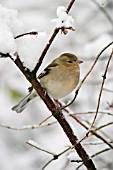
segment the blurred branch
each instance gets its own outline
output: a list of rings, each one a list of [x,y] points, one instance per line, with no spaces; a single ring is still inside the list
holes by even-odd
[[[82,144],[84,145],[101,145],[106,143],[103,142],[88,142],[86,143]],[[113,141],[108,142],[111,143],[113,143]]]
[[[103,88],[103,90],[108,92],[113,93],[113,90],[107,89],[108,88]]]
[[[28,130],[28,129],[36,129],[36,128],[41,128],[42,127],[50,126],[57,123],[57,121],[54,121],[54,122],[48,123],[43,125],[42,124],[40,125],[40,123],[39,124],[34,124],[34,125],[25,125],[21,127],[14,127],[14,126],[6,125],[6,124],[0,124],[0,127],[4,127],[4,128],[11,129],[11,130]],[[42,122],[41,123],[42,123]]]
[[[43,167],[42,170],[43,170],[53,161],[57,159],[61,156],[68,151],[73,148],[73,146],[69,146],[69,147],[58,154],[55,154],[51,152],[41,148],[38,146],[37,142],[36,142],[32,140],[27,141],[29,142],[25,142],[31,146],[36,148],[37,149],[49,154],[53,156],[53,158],[48,161]]]
[[[81,115],[86,114],[84,115],[91,114],[95,114],[97,112],[93,111],[89,111],[87,112],[81,112],[73,113],[73,115]],[[99,111],[98,114],[105,114],[111,116],[113,116],[113,113],[107,112],[105,112]],[[71,115],[72,115],[72,114],[71,113]]]
[[[99,94],[97,107],[94,119],[91,125],[90,129],[94,127],[93,126],[95,123],[97,116],[100,104],[101,95],[102,95],[103,88],[106,78],[106,76],[110,62],[113,55],[113,49],[109,57],[105,70],[103,77],[102,75],[103,78],[100,90],[100,93]],[[89,129],[89,131],[90,131],[90,130]]]
[[[107,103],[109,107],[109,108],[113,108],[113,102],[110,104],[107,100]]]
[[[106,15],[106,17],[110,23],[113,29],[113,21],[111,17],[107,11],[106,12],[105,8],[101,7],[97,1],[96,0],[92,0],[92,1],[98,8],[104,15],[105,17]]]
[[[84,77],[82,81],[80,83],[78,87],[75,92],[75,95],[71,102],[64,106],[62,106],[62,110],[63,109],[71,105],[75,100],[81,87],[91,72],[96,64],[99,58],[105,50],[113,44],[113,41],[111,42],[106,46],[102,49],[95,59],[95,60],[91,67],[87,73]]]
[[[61,156],[68,151],[74,147],[72,146],[69,147],[58,154],[53,155],[53,158],[46,163],[41,170],[43,170],[53,161],[57,159]]]
[[[51,152],[41,148],[38,146],[38,143],[32,140],[28,140],[30,141],[25,142],[31,146],[36,148],[37,149],[49,154],[54,156],[55,154]]]
[[[94,135],[101,140],[111,148],[113,149],[113,146],[101,136],[96,132],[92,130],[89,135],[88,133],[88,135],[91,136],[93,134]],[[84,123],[80,121],[77,117],[72,114],[69,115],[75,120],[82,126],[87,130],[89,129]],[[80,142],[89,137],[87,136],[86,136],[80,140]]]
[[[99,127],[95,128],[95,131],[97,131],[103,128],[113,124],[113,122],[108,122],[110,123],[105,123],[107,124],[102,125]]]

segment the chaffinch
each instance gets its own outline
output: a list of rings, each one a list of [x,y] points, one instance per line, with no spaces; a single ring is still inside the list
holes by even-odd
[[[52,63],[47,66],[38,77],[42,86],[52,98],[57,99],[58,99],[62,98],[66,96],[75,89],[79,81],[80,75],[80,69],[79,64],[83,62],[79,60],[78,59],[74,54],[67,53],[63,53],[65,54],[59,55],[61,56],[52,61]],[[25,109],[29,102],[37,96],[39,96],[38,95],[34,89],[32,92],[31,92],[15,106],[12,109],[12,110],[17,112],[18,113],[22,112]]]

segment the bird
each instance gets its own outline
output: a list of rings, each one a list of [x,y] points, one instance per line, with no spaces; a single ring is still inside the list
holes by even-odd
[[[66,96],[70,93],[75,89],[79,82],[80,76],[80,69],[79,64],[80,64],[84,61],[79,60],[76,55],[69,53],[64,53],[54,60],[41,72],[37,78],[40,82],[41,85],[52,98],[56,100],[60,99]],[[30,101],[31,101],[36,97],[38,96],[37,92],[34,90],[31,92],[23,99],[16,105],[13,108],[12,106],[12,110],[18,112],[16,113],[20,113],[26,108]]]

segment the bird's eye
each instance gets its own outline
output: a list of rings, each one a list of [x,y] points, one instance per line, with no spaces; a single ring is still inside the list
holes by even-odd
[[[68,63],[73,63],[73,61],[72,60],[68,60]]]

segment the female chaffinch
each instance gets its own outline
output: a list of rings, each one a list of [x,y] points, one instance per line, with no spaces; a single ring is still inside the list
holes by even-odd
[[[59,99],[64,97],[74,90],[76,87],[79,81],[80,73],[80,69],[79,64],[83,62],[79,60],[78,59],[74,54],[67,53],[63,53],[65,54],[59,55],[61,56],[52,61],[52,63],[47,66],[38,77],[38,80],[39,78],[41,84],[51,97],[55,99]],[[26,107],[31,100],[35,98],[35,97],[39,95],[34,90],[31,92],[23,99],[16,105],[12,108],[12,110],[17,112],[18,113],[22,112]]]

